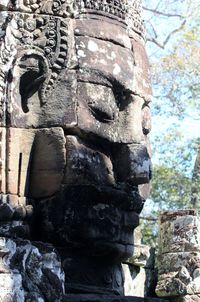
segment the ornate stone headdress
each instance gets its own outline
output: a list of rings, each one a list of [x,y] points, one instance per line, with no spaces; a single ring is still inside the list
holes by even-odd
[[[116,20],[127,26],[132,30],[136,32],[141,35],[143,35],[144,28],[143,27],[143,21],[141,17],[141,11],[142,9],[141,0],[75,0],[2,0],[0,6],[0,10],[14,11],[31,13],[38,14],[45,14],[63,17],[66,18],[74,16],[75,18],[84,17],[85,14],[104,16],[107,16],[114,20]]]
[[[141,17],[141,0],[47,0],[1,0],[0,7],[0,97],[0,101],[5,87],[5,77],[15,57],[16,50],[23,58],[23,51],[27,53],[31,49],[37,56],[41,55],[47,70],[48,77],[45,82],[44,88],[41,94],[41,99],[45,100],[48,96],[61,70],[65,65],[68,60],[69,32],[69,19],[102,19],[109,18],[109,22],[117,23],[126,28],[130,33],[133,32],[142,37],[144,32],[143,27],[143,21]]]

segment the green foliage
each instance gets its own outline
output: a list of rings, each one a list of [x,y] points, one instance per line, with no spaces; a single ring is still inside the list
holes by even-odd
[[[185,135],[183,128],[181,128],[181,123],[184,123],[186,117],[190,117],[191,120],[198,120],[200,109],[200,71],[199,67],[200,49],[200,42],[199,38],[200,34],[200,4],[199,0],[156,0],[150,1],[144,0],[146,15],[147,36],[150,61],[152,69],[152,82],[154,94],[153,103],[153,112],[154,116],[158,116],[161,121],[159,125],[154,127],[154,135],[152,141],[154,160],[154,170],[152,184],[151,195],[149,200],[150,206],[141,214],[146,219],[141,219],[141,225],[143,236],[143,242],[152,246],[156,246],[156,241],[158,234],[158,219],[160,211],[171,210],[175,210],[187,208],[195,208],[200,209],[200,140],[191,133],[191,137]],[[171,124],[171,127],[164,128],[166,119],[171,120],[173,116],[176,121]],[[196,155],[198,159],[194,165]]]
[[[173,127],[163,136],[159,138],[159,136],[154,139],[153,148],[156,155],[152,182],[150,200],[153,202],[148,212],[144,214],[145,218],[141,220],[141,225],[143,236],[143,242],[155,247],[158,234],[158,225],[159,213],[163,211],[171,211],[181,209],[195,208],[200,210],[200,175],[199,171],[200,161],[200,139],[186,140],[184,138],[184,134]],[[194,161],[196,154],[199,154],[198,159],[195,164]],[[192,169],[195,165],[196,169]]]
[[[200,49],[200,2],[197,0],[155,0],[151,2],[144,0],[146,25],[147,29],[147,36],[150,61],[152,68],[152,81],[154,93],[154,107],[156,110],[156,114],[164,114],[169,116],[173,114],[178,116],[183,119],[185,115],[194,115],[194,111],[200,109],[200,71],[199,67]]]
[[[154,177],[152,183],[151,198],[154,204],[151,210],[150,214],[146,219],[142,219],[141,224],[141,228],[143,236],[143,242],[152,246],[155,246],[157,242],[158,231],[159,227],[159,213],[166,210],[170,211],[182,209],[194,208],[194,207],[200,210],[200,205],[198,201],[195,205],[191,205],[191,197],[195,198],[199,201],[200,195],[199,197],[200,188],[199,175],[197,179],[192,179],[179,171],[175,169],[167,167],[166,165],[154,165]]]
[[[200,110],[200,72],[199,68],[200,48],[200,41],[198,38],[200,34],[200,28],[193,27],[183,32],[177,39],[172,48],[168,53],[157,60],[152,60],[152,79],[155,95],[155,101],[157,109],[157,114],[175,114],[182,118],[183,118],[185,114],[189,115],[194,114],[194,110]]]
[[[148,245],[152,247],[156,247],[157,243],[159,228],[159,226],[158,219],[154,218],[150,218],[148,219],[140,219],[140,227],[142,235],[142,243]]]
[[[189,139],[185,135],[183,131],[176,127],[176,125],[173,125],[169,128],[167,128],[163,135],[155,135],[153,141],[153,145],[154,161],[158,164],[156,165],[165,166],[172,169],[172,171],[176,171],[181,174],[183,174],[187,176],[192,177],[192,172],[194,164],[194,159],[200,148],[200,139],[193,138]],[[154,176],[156,177],[159,175],[155,174]]]
[[[168,167],[165,165],[154,165],[154,176],[152,184],[152,190],[151,197],[154,202],[159,204],[159,211],[172,210],[182,209],[190,206],[191,192],[191,178],[188,177],[176,170]]]

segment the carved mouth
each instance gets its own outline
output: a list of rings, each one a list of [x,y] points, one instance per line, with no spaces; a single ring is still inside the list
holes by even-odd
[[[103,256],[107,254],[109,254],[111,257],[112,255],[112,261],[122,261],[132,256],[133,254],[133,242],[128,244],[129,243],[114,242],[96,241],[93,248],[95,248],[96,254],[97,255]],[[132,237],[133,239],[133,234]]]
[[[145,201],[138,192],[137,187],[129,187],[122,189],[121,187],[109,186],[100,186],[86,185],[88,186],[80,185],[71,185],[69,186],[63,186],[63,191],[64,197],[62,197],[65,201],[68,206],[72,206],[74,204],[81,207],[85,205],[87,207],[94,207],[98,208],[98,204],[102,204],[106,206],[111,206],[116,209],[138,213],[139,214],[143,207]]]
[[[63,187],[61,191],[53,197],[38,201],[37,200],[35,216],[37,220],[35,226],[45,239],[59,246],[76,246],[80,248],[81,246],[92,245],[102,246],[102,250],[106,246],[116,246],[116,250],[118,245],[133,245],[133,229],[139,225],[139,216],[137,212],[135,200],[131,199],[128,193],[109,187],[103,187],[99,188],[90,186],[70,186]]]

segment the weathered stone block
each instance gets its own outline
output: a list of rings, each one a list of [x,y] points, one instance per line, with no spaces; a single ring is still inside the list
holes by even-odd
[[[79,67],[83,70],[94,70],[103,75],[101,76],[108,77],[112,81],[118,81],[119,85],[128,89],[133,92],[134,82],[134,59],[133,54],[130,50],[120,46],[116,45],[111,42],[108,42],[97,39],[86,37],[76,37],[76,45]]]
[[[163,297],[168,297],[188,295],[200,294],[200,269],[197,264],[196,269],[194,263],[193,266],[191,264],[190,270],[192,267],[192,272],[189,270],[188,265],[190,262],[188,261],[187,266],[184,266],[183,264],[179,266],[179,268],[173,270],[173,268],[169,269],[165,274],[160,275],[156,289],[156,292],[158,296]],[[195,258],[191,258],[191,262],[194,262],[194,259]],[[195,260],[199,261],[199,257],[198,259],[195,259]],[[178,263],[179,259],[177,259]],[[170,258],[170,253],[169,256]]]
[[[192,277],[195,272],[195,269],[200,269],[200,253],[198,252],[182,252],[178,253],[177,252],[173,253],[168,253],[160,255],[158,255],[158,265],[159,273],[162,274],[166,274],[169,272],[177,273],[183,268],[186,274],[190,273],[188,274]]]
[[[142,184],[138,186],[138,190],[141,197],[145,200],[149,197],[151,188],[151,186],[148,182],[147,184]]]
[[[81,20],[77,19],[75,22],[75,27],[74,31],[76,36],[87,36],[103,40],[109,42],[113,42],[122,46],[126,48],[131,49],[132,45],[131,46],[131,41],[125,29],[116,25],[112,23],[106,22],[102,20],[97,20],[93,19],[87,20]]]
[[[124,274],[125,278],[124,289],[125,296],[131,296],[135,295],[138,297],[144,297],[145,287],[146,276],[145,269],[141,267],[140,268],[136,267],[138,268],[132,266],[130,272],[130,266],[124,264],[123,267]]]
[[[134,236],[134,244],[133,255],[129,258],[127,259],[125,263],[128,264],[132,265],[130,266],[145,267],[147,264],[148,259],[149,261],[150,255],[150,247],[146,245],[142,244],[142,236],[141,232],[140,227],[137,227],[134,231],[133,238]]]
[[[56,15],[62,17],[66,17],[70,15],[69,10],[70,6],[71,8],[71,13],[73,12],[72,7],[70,4],[71,1],[64,2],[60,3],[56,6],[53,0],[48,1],[48,3],[44,0],[27,2],[23,0],[16,0],[14,3],[10,0],[2,0],[1,4],[0,5],[0,10],[3,10],[18,11],[32,14],[36,13],[37,14],[41,14]]]
[[[19,206],[25,207],[27,204],[27,198],[23,196],[13,195],[9,194],[8,193],[6,202],[14,208],[15,208]]]
[[[23,222],[22,219],[22,217],[20,217],[20,220],[6,221],[1,221],[0,224],[0,236],[3,236],[9,238],[20,238],[25,239],[30,238],[30,229],[28,224]],[[15,219],[15,212],[12,218]]]
[[[115,183],[114,175],[113,170],[112,163],[109,157],[99,151],[94,147],[89,145],[85,145],[84,141],[83,141],[77,137],[73,136],[66,136],[66,153],[67,161],[64,178],[63,180],[63,184],[72,185],[95,185],[99,186],[114,185]]]
[[[60,72],[59,77],[59,82],[57,78],[50,81],[52,74],[51,70],[46,76],[45,82],[39,86],[37,90],[33,85],[29,88],[28,83],[30,75],[28,68],[33,68],[31,64],[38,66],[42,66],[43,63],[41,58],[34,55],[30,56],[24,54],[21,58],[22,62],[17,62],[13,68],[13,76],[14,80],[11,87],[9,103],[11,108],[9,110],[9,122],[10,126],[19,128],[23,127],[30,128],[57,126],[69,127],[77,124],[76,109],[76,73],[72,71],[64,72]],[[42,89],[47,89],[49,84],[51,91],[48,96],[42,96]],[[38,75],[33,73],[32,77],[35,77],[34,81],[37,83],[37,76],[40,80],[40,74],[45,71],[38,70]],[[53,75],[57,77],[59,75]]]
[[[144,134],[142,128],[142,108],[144,104],[144,99],[128,94],[123,97],[123,91],[118,94],[114,87],[108,87],[102,84],[84,83],[78,83],[78,105],[77,109],[78,125],[83,131],[94,134],[111,142],[118,143],[141,143],[144,139]]]
[[[147,135],[150,133],[151,129],[151,113],[150,104],[145,104],[145,106],[143,106],[142,111],[142,126],[143,132],[146,136]]]
[[[63,128],[50,128],[48,129],[42,129],[38,130],[35,137],[34,146],[32,153],[31,169],[29,179],[29,190],[28,195],[32,198],[43,198],[49,196],[51,196],[57,192],[58,192],[61,186],[64,174],[64,171],[66,163],[66,151],[65,147],[66,141],[64,134]]]
[[[6,192],[6,181],[7,183],[6,174],[6,129],[4,128],[0,128],[0,192]]]
[[[0,273],[0,300],[4,302],[4,301],[7,302],[11,301],[22,302],[24,301],[24,292],[22,288],[22,278],[20,274],[15,272],[14,273],[10,272],[11,273]]]
[[[123,267],[125,279],[124,288],[125,292],[125,296],[135,296],[142,297],[155,296],[154,290],[155,288],[155,281],[156,277],[155,270],[155,251],[147,246],[142,244],[142,236],[141,231],[139,226],[134,231],[134,244],[133,255],[125,261],[125,264],[123,264]]]
[[[140,184],[149,183],[150,179],[151,179],[150,168],[150,158],[148,153],[146,147],[140,144],[132,144],[128,145],[122,145],[119,149],[116,155],[115,162],[115,170],[117,174],[117,177],[118,181],[127,181],[133,184]],[[126,158],[125,162],[122,158]]]
[[[21,221],[31,217],[33,212],[33,208],[30,204],[29,205],[30,201],[28,198],[24,197],[20,197],[17,195],[5,194],[1,194],[0,197],[0,221],[5,223],[9,221]],[[9,228],[9,223],[8,225],[8,230]],[[1,226],[1,231],[3,231]]]
[[[7,128],[7,132],[6,159],[6,189],[5,193],[22,196],[26,196],[28,188],[28,182],[29,178],[31,157],[32,151],[35,135],[35,130],[30,129]]]
[[[200,292],[200,254],[199,250],[200,246],[199,238],[200,226],[200,220],[197,211],[193,210],[182,210],[184,211],[172,212],[164,212],[161,216],[161,232],[159,242],[160,249],[158,257],[158,283],[156,289],[157,295],[163,297],[169,297],[170,301],[173,297],[177,296],[177,301],[185,296],[196,296],[198,302],[198,296]]]
[[[150,254],[149,250],[150,250],[149,246],[140,244],[141,245],[138,245],[134,243],[134,251],[133,256],[128,259],[126,263],[128,263],[135,266],[143,267],[145,266],[147,261],[150,256]]]
[[[65,296],[62,302],[166,302],[165,300],[153,298],[148,298],[130,297],[115,296],[103,295],[93,295],[87,294],[83,295],[75,294],[71,294]]]
[[[37,206],[38,212],[36,213],[40,218],[40,223],[35,216],[35,228],[39,225],[40,235],[42,238],[60,246],[68,246],[69,243],[74,242],[74,245],[83,249],[86,255],[99,255],[99,250],[103,256],[112,254],[112,259],[117,258],[123,252],[123,258],[127,258],[132,255],[133,245],[133,233],[131,226],[138,226],[139,220],[138,214],[133,211],[128,210],[124,210],[117,205],[122,203],[126,197],[121,191],[105,187],[99,188],[95,186],[78,186],[80,185],[68,186],[64,185],[60,191],[55,196],[38,201]],[[87,248],[89,244],[90,249]]]
[[[163,280],[159,280],[156,287],[156,292],[157,296],[165,298],[176,296],[182,296],[187,294],[187,289],[185,284],[178,278],[173,278],[169,272],[168,274]]]
[[[7,184],[4,192],[13,195],[38,197],[39,196],[48,196],[58,191],[62,181],[66,159],[65,140],[64,133],[61,128],[42,129],[38,130],[30,129],[8,128],[7,133],[8,142],[6,146],[7,159],[6,160],[6,171],[2,169],[2,174],[5,173],[5,177]],[[5,167],[5,160],[4,165]]]
[[[151,84],[150,73],[150,68],[149,63],[146,52],[144,46],[144,42],[140,39],[133,39],[132,42],[133,47],[134,51],[135,64],[134,73],[134,80],[135,78],[134,87],[134,91],[142,97],[147,101],[150,101],[152,94]]]
[[[79,83],[78,88],[78,106],[77,110],[78,120],[78,125],[80,128],[88,133],[93,133],[103,138],[108,139],[112,142],[113,141],[120,141],[118,127],[116,122],[118,119],[119,110],[117,106],[114,94],[111,88],[105,86],[87,83]]]
[[[170,300],[168,301],[173,302],[199,302],[200,300],[200,295],[187,295],[187,296],[170,298]]]
[[[175,252],[185,252],[200,251],[200,239],[199,235],[200,231],[200,218],[197,212],[193,210],[181,211],[167,214],[163,213],[161,220],[160,243],[161,241],[160,249],[160,253]]]
[[[45,14],[44,16],[26,14],[18,12],[13,13],[0,12],[3,31],[0,45],[1,50],[0,63],[0,98],[1,102],[0,109],[0,126],[6,126],[4,125],[20,128],[42,127],[55,126],[59,125],[65,127],[76,123],[76,72],[68,69],[74,64],[72,56],[75,50],[73,43],[73,30],[71,26],[72,21],[67,18],[65,20]],[[11,80],[7,81],[8,73]],[[9,18],[10,22],[5,21]],[[4,17],[7,13],[7,19]]]
[[[0,301],[12,301],[21,302],[26,301],[57,302],[61,301],[64,291],[64,275],[61,266],[60,260],[54,248],[50,245],[36,242],[32,243],[29,241],[8,239],[1,237],[0,242]]]

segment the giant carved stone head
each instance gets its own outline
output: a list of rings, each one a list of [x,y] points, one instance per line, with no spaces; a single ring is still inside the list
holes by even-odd
[[[148,193],[148,183],[151,177],[150,160],[150,149],[148,139],[150,128],[150,110],[149,105],[151,92],[148,63],[144,47],[143,29],[140,12],[141,4],[139,0],[100,0],[96,1],[62,0],[4,0],[0,7],[0,64],[1,170],[1,192],[12,213],[6,216],[14,235],[18,236],[18,231],[26,235],[28,226],[31,226],[31,235],[33,239],[53,242],[56,246],[72,254],[87,257],[105,257],[115,262],[119,262],[131,255],[133,246],[133,230],[138,224],[138,217]],[[27,219],[32,215],[32,220]]]

